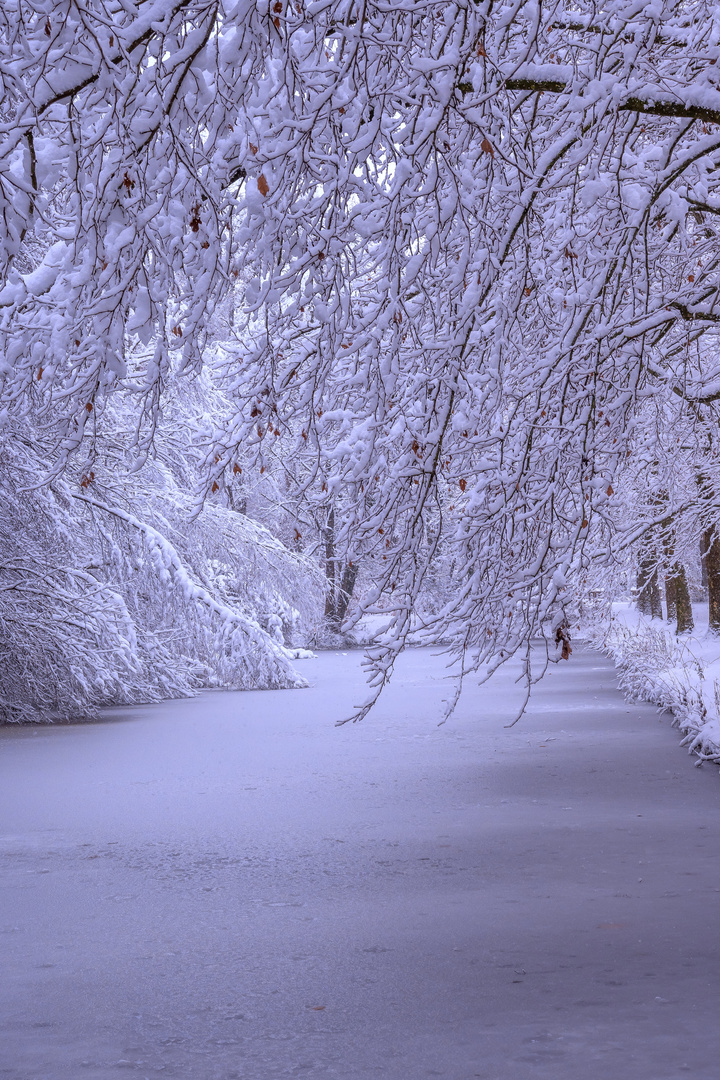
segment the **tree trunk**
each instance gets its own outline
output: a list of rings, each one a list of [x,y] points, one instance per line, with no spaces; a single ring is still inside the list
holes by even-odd
[[[675,621],[677,606],[677,588],[674,559],[675,551],[675,543],[674,530],[671,524],[663,532],[663,547],[666,570],[665,577],[665,594],[667,613],[667,622]],[[667,505],[667,494],[663,493],[662,501],[663,505]]]
[[[344,620],[354,588],[355,583],[358,571],[358,564],[350,562],[344,569],[337,600],[335,617],[337,630],[339,631]]]
[[[665,593],[667,613],[667,621],[672,622],[677,618],[677,574],[676,576],[677,563],[676,566],[670,568],[665,578]]]
[[[703,543],[704,553],[703,560],[707,574],[709,615],[709,631],[714,634],[720,634],[720,540],[716,526],[712,526],[703,533]]]
[[[327,584],[325,607],[325,617],[329,626],[334,629],[335,623],[337,606],[336,583],[337,573],[335,553],[335,532],[334,508],[330,507],[324,529],[325,553],[325,572]]]
[[[687,582],[685,567],[680,563],[676,563],[672,570],[675,594],[676,612],[676,635],[691,631],[694,627],[694,623],[690,598]]]
[[[676,622],[676,636],[693,629],[693,617],[684,564],[675,559],[675,537],[673,524],[669,523],[664,533],[663,542],[664,553],[667,569],[665,577],[665,592],[668,622]]]
[[[325,605],[325,621],[328,629],[335,633],[340,632],[353,592],[358,571],[357,563],[348,562],[341,574],[335,547],[335,520],[334,507],[329,509],[324,529],[325,569],[327,587]]]
[[[644,554],[640,559],[637,577],[637,587],[638,591],[637,606],[640,612],[653,618],[657,617],[662,618],[662,604],[654,555]]]

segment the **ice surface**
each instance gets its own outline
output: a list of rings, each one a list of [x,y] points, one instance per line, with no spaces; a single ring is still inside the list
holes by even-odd
[[[484,689],[469,687],[454,718],[440,728],[443,660],[425,649],[404,655],[388,695],[362,725],[332,726],[365,696],[359,654],[324,654],[303,664],[311,690],[226,693],[109,713],[100,724],[0,731],[0,808],[2,837],[0,1077],[10,1080],[109,1080],[123,1076],[193,1080],[324,1078],[539,1080],[716,1080],[719,1045],[717,1018],[720,865],[717,848],[720,784],[715,767],[696,768],[651,706],[628,705],[614,687],[612,664],[598,654],[577,647],[570,662],[552,670],[517,727],[504,729],[522,692],[508,669]]]

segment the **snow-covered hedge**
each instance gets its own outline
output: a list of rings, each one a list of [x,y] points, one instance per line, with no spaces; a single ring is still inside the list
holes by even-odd
[[[672,711],[675,723],[684,736],[683,744],[700,758],[720,763],[720,639],[702,631],[677,638],[671,628],[658,619],[650,620],[641,616],[628,605],[616,604],[608,620],[595,622],[586,632],[587,640],[613,659],[618,670],[620,687],[631,699],[647,701]],[[696,627],[701,617],[699,610],[696,614]]]

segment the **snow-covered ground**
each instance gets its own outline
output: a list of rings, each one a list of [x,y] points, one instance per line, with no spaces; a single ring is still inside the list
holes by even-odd
[[[708,612],[706,604],[693,604],[694,631],[678,638],[668,623],[642,616],[631,603],[615,603],[610,624],[591,629],[587,637],[613,658],[619,671],[619,685],[634,699],[652,702],[672,711],[677,725],[684,736],[683,744],[700,759],[720,762],[720,637],[708,634]]]
[[[302,663],[309,690],[221,693],[109,713],[99,724],[0,730],[0,810],[3,875],[0,902],[0,1076],[8,1080],[110,1080],[124,1076],[186,1080],[280,1080],[287,1077],[396,1080],[616,1080],[717,1080],[720,1042],[717,1022],[720,782],[715,767],[695,768],[654,706],[624,702],[609,659],[578,645],[569,663],[553,668],[520,723],[506,730],[522,692],[509,668],[483,689],[469,686],[453,719],[440,728],[443,661],[427,649],[407,652],[379,709],[358,726],[333,727],[364,695],[360,653],[326,653]]]

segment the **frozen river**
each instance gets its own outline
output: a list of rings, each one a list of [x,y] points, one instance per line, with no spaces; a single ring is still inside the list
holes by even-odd
[[[472,1080],[717,1080],[719,1073],[720,778],[716,767],[693,768],[674,730],[648,706],[627,705],[615,687],[611,664],[595,653],[579,650],[538,688],[526,717],[506,731],[519,692],[508,671],[487,688],[469,687],[453,720],[438,728],[444,661],[420,649],[403,656],[395,682],[375,713],[359,725],[332,726],[365,696],[359,654],[327,653],[301,666],[314,685],[306,691],[219,693],[153,707],[119,710],[95,725],[0,730],[0,885],[0,1077],[6,1080],[105,1080],[127,1076],[189,1080],[277,1080],[284,1077]]]

